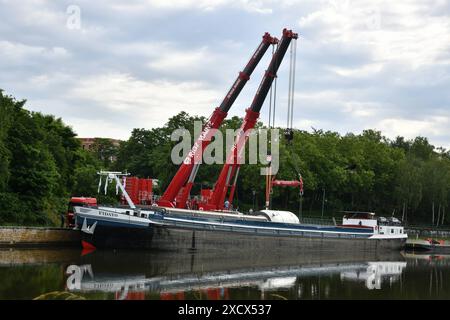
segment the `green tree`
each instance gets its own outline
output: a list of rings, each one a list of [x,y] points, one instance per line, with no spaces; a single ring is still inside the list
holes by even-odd
[[[423,197],[423,188],[421,178],[421,173],[422,161],[410,157],[401,162],[396,173],[395,193],[394,194],[397,200],[398,207],[401,207],[402,217],[405,221],[408,220],[417,221],[417,217],[411,216],[409,213],[413,214],[421,202]]]
[[[0,89],[0,222],[32,225],[55,224],[59,222],[59,215],[66,207],[71,193],[76,183],[76,168],[84,167],[91,162],[83,152],[74,132],[60,120],[51,116],[27,111],[24,107],[26,101],[17,101],[13,97],[4,95]]]
[[[92,151],[94,152],[95,156],[102,165],[104,169],[108,169],[111,167],[117,156],[119,147],[113,143],[112,139],[104,138],[96,138],[92,146]]]

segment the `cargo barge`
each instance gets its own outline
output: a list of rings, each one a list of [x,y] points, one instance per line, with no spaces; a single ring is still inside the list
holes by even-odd
[[[100,172],[106,176],[106,182],[116,180],[116,188],[120,188],[129,206],[128,208],[94,207],[75,207],[77,224],[81,231],[84,245],[90,247],[106,247],[149,248],[163,250],[230,251],[259,251],[276,254],[297,254],[299,250],[306,248],[331,250],[344,249],[354,251],[381,250],[399,250],[404,244],[407,238],[402,226],[392,221],[387,223],[377,219],[373,213],[352,213],[344,217],[341,225],[320,226],[302,224],[293,212],[264,210],[249,214],[230,211],[235,190],[243,153],[250,133],[255,128],[261,109],[273,83],[286,52],[290,48],[291,69],[289,75],[289,106],[288,117],[292,118],[295,68],[296,41],[299,34],[285,28],[280,40],[265,33],[260,44],[243,70],[238,76],[219,107],[215,108],[194,144],[160,198],[153,202],[154,206],[139,208],[133,203],[119,179],[124,174],[112,172]],[[245,116],[217,180],[205,201],[190,201],[190,194],[200,165],[204,150],[212,140],[215,132],[221,125],[231,107],[270,45],[273,46],[272,58]],[[272,157],[270,156],[267,181],[273,183]],[[287,128],[286,138],[291,141],[293,137],[292,119]],[[302,184],[301,176],[298,172],[300,188]]]
[[[74,207],[76,224],[81,233],[82,242],[85,247],[120,248],[145,248],[161,250],[231,251],[260,250],[264,252],[281,253],[295,253],[302,249],[345,250],[359,251],[376,250],[400,250],[406,242],[407,236],[399,223],[381,223],[374,213],[354,213],[344,216],[341,225],[332,225],[326,226],[302,224],[294,213],[287,211],[261,210],[250,215],[237,212],[223,211],[207,211],[156,207],[138,208],[134,205],[121,184],[117,173],[103,173],[116,180],[129,204],[129,208],[99,206],[95,207]]]

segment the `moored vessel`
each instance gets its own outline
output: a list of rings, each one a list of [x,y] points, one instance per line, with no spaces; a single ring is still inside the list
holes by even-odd
[[[340,225],[320,225],[302,224],[291,211],[262,210],[249,214],[227,211],[205,211],[151,206],[140,208],[134,205],[119,180],[120,173],[112,172],[101,172],[102,175],[107,175],[108,179],[114,179],[129,203],[129,207],[75,207],[76,223],[82,234],[82,240],[85,245],[96,247],[123,248],[148,248],[160,250],[240,251],[257,250],[276,253],[297,253],[303,249],[342,250],[364,251],[369,250],[399,250],[404,244],[407,238],[402,225],[397,222],[381,222],[374,213],[356,212],[348,213],[344,216]]]

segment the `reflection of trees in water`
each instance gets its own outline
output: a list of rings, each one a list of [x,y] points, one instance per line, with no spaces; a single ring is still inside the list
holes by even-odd
[[[63,263],[47,263],[23,265],[1,265],[0,270],[0,299],[32,299],[41,295],[51,298],[72,296],[59,293],[66,291],[90,299],[266,299],[430,299],[450,299],[450,260],[448,256],[408,255],[405,261],[335,263],[310,262],[313,258],[304,263],[273,267],[255,266],[242,268],[240,263],[224,264],[219,268],[222,262],[210,264],[199,256],[183,258],[174,254],[158,261],[156,255],[141,255],[137,252],[124,255],[115,253],[111,256],[103,254],[73,259],[75,264],[68,265]]]
[[[450,289],[446,280],[450,277],[450,255],[437,255],[422,253],[409,253],[404,255],[408,258],[408,264],[411,268],[410,269],[411,277],[414,277],[416,286],[410,290],[412,292],[421,285],[422,290],[428,294],[425,298],[441,298],[443,297],[448,298],[450,294]],[[428,290],[423,290],[426,287]]]
[[[1,266],[0,269],[0,300],[13,299],[32,299],[47,292],[54,291],[63,290],[64,286],[64,282],[60,275],[64,272],[58,264],[41,265],[29,264],[31,265]]]
[[[430,270],[429,294],[431,298],[432,295],[439,296],[440,292],[444,289],[443,286],[443,281],[444,277],[443,276],[443,272],[442,268],[438,268],[438,266],[434,265]]]

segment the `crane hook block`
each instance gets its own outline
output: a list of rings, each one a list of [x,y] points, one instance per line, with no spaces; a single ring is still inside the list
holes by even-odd
[[[284,134],[285,138],[288,141],[286,142],[290,142],[292,141],[294,137],[294,133],[293,130],[288,128],[289,129],[286,129]]]

